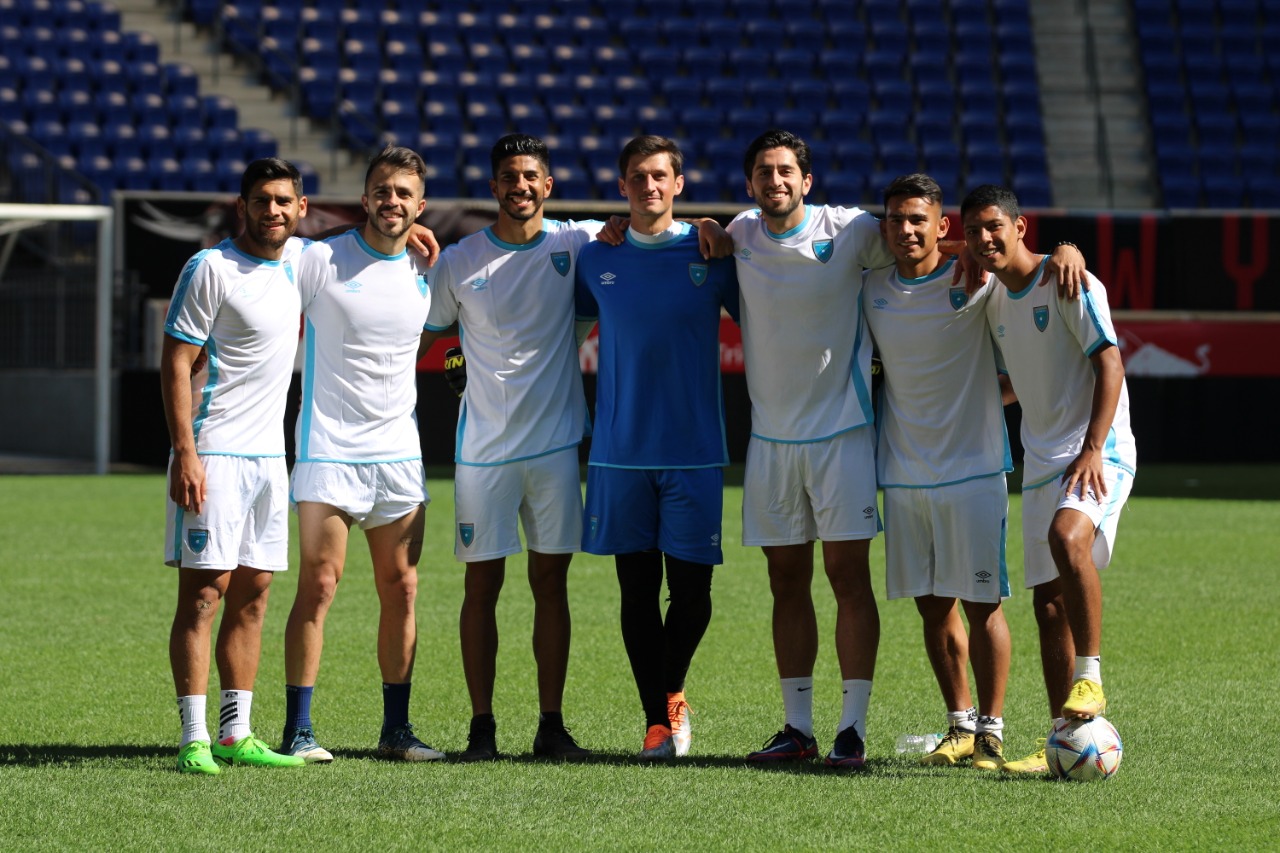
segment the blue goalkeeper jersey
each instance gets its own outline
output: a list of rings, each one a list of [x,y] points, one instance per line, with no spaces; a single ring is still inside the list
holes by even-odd
[[[687,223],[678,223],[655,239],[629,231],[625,243],[616,247],[598,242],[588,243],[579,254],[576,273],[576,314],[580,320],[598,320],[598,373],[595,421],[589,464],[625,468],[696,468],[728,465],[721,385],[719,331],[722,306],[737,323],[739,315],[738,290],[733,258],[706,261],[699,252],[697,232]]]

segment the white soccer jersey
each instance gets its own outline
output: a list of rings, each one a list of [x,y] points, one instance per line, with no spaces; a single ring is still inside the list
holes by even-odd
[[[182,341],[206,348],[207,365],[191,379],[193,429],[198,453],[243,456],[284,456],[283,416],[298,342],[300,303],[294,275],[306,240],[289,238],[280,261],[270,261],[244,254],[230,238],[193,256],[184,267],[171,300],[165,327],[166,333]]]
[[[992,285],[985,285],[971,295],[966,295],[964,278],[952,285],[955,260],[949,260],[932,273],[917,279],[903,279],[894,267],[867,272],[862,295],[865,314],[884,369],[883,403],[878,424],[877,470],[881,487],[934,487],[1010,471],[1012,467],[994,354],[984,307]]]
[[[308,247],[298,262],[298,279],[305,319],[304,363],[302,383],[302,405],[297,428],[297,460],[359,463],[404,461],[422,458],[415,412],[417,350],[431,302],[428,286],[405,251],[392,257],[374,251],[355,229]]]
[[[587,427],[587,414],[574,332],[574,268],[578,250],[597,234],[603,223],[544,220],[543,233],[529,244],[506,244],[489,227],[447,248],[428,275],[433,296],[427,329],[442,330],[458,320],[468,376],[458,421],[456,462],[471,465],[496,465],[542,455],[580,444]]]
[[[1115,346],[1117,340],[1108,305],[1105,287],[1091,274],[1087,275],[1089,287],[1075,302],[1059,296],[1056,280],[1040,286],[1046,274],[1043,261],[1035,279],[1019,293],[1012,293],[1002,284],[994,284],[987,305],[987,317],[1022,408],[1021,438],[1025,451],[1023,489],[1037,487],[1059,477],[1081,450],[1091,415],[1095,373],[1088,357],[1108,343]],[[1137,448],[1130,427],[1127,384],[1121,386],[1119,401],[1104,450],[1104,462],[1135,473]]]
[[[741,326],[747,382],[752,405],[752,436],[770,441],[805,442],[822,440],[871,422],[870,371],[871,346],[859,299],[863,270],[888,266],[893,262],[874,218],[858,208],[807,206],[803,223],[781,235],[770,234],[758,209],[741,212],[727,228],[735,243],[736,267],[741,296]]]

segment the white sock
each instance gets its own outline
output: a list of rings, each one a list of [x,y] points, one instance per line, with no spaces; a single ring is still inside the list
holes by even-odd
[[[990,732],[996,735],[998,739],[1003,740],[1003,717],[984,716],[977,716],[976,727],[976,733]]]
[[[1074,680],[1083,678],[1093,682],[1101,686],[1102,682],[1100,661],[1100,657],[1096,656],[1091,657],[1077,656],[1075,660]]]
[[[841,717],[837,729],[837,733],[846,729],[850,726],[854,726],[859,736],[865,743],[866,735],[866,721],[872,684],[871,680],[853,679],[842,681],[843,692]]]
[[[954,727],[961,731],[969,733],[974,733],[977,719],[977,711],[975,707],[971,707],[961,711],[948,711],[947,716],[948,728]]]
[[[224,690],[221,694],[220,719],[218,740],[226,746],[238,741],[251,734],[250,718],[252,699],[252,691]]]
[[[198,740],[208,741],[210,739],[206,724],[206,696],[202,694],[182,696],[177,697],[177,704],[179,709],[182,732],[180,748],[185,747],[188,743]]]
[[[799,731],[808,737],[813,737],[813,725],[812,698],[813,678],[811,676],[798,678],[780,678],[781,689],[783,698],[786,724]]]

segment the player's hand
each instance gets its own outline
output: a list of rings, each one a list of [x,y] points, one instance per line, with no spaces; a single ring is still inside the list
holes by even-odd
[[[945,241],[958,244],[959,251],[956,253],[957,261],[953,270],[952,286],[956,285],[962,276],[964,276],[966,295],[971,295],[987,283],[989,274],[982,268],[978,259],[967,247],[963,241]],[[939,241],[939,247],[943,241]]]
[[[409,229],[408,245],[426,258],[426,264],[428,268],[432,267],[438,258],[440,251],[440,246],[432,230],[415,222]]]
[[[1101,452],[1086,448],[1072,462],[1063,474],[1062,481],[1065,485],[1064,494],[1078,493],[1081,500],[1086,499],[1091,491],[1098,501],[1107,495]]]
[[[175,452],[170,464],[169,479],[169,496],[180,508],[199,515],[206,499],[206,476],[202,461],[193,449],[181,453]]]
[[[444,361],[444,375],[449,386],[460,398],[463,394],[467,383],[466,363],[462,351],[457,347],[451,347],[446,350]]]
[[[1072,300],[1078,299],[1082,289],[1088,290],[1085,260],[1078,248],[1070,244],[1060,244],[1049,257],[1046,267],[1046,274],[1042,279],[1040,286],[1045,286],[1050,276],[1056,276],[1059,288],[1059,295]]]
[[[702,218],[698,223],[699,248],[704,259],[711,259],[728,257],[733,254],[734,246],[732,238],[722,226],[713,218]]]
[[[597,234],[597,240],[615,246],[622,244],[629,226],[629,218],[616,215],[612,215],[606,221],[603,228]]]

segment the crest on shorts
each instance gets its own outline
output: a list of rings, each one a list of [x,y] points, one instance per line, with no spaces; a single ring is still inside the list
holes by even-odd
[[[187,543],[189,548],[193,553],[198,554],[203,553],[209,542],[209,531],[206,529],[189,529],[187,533]]]
[[[1042,306],[1035,306],[1033,309],[1033,319],[1036,327],[1040,332],[1044,332],[1048,326],[1049,316],[1047,305]]]
[[[416,275],[416,282],[419,292],[424,298],[427,294],[428,285],[426,277],[423,275]]]
[[[828,239],[826,240],[814,241],[812,245],[815,257],[824,264],[828,262],[833,253],[833,240]]]
[[[459,537],[464,547],[470,547],[474,540],[474,523],[459,523],[458,527],[459,533]]]
[[[599,521],[598,516],[592,515],[589,520],[590,535],[594,539],[598,534]]]
[[[562,276],[566,276],[570,268],[570,256],[569,252],[554,252],[550,254],[551,262],[555,270]]]
[[[965,291],[965,287],[960,286],[949,288],[949,297],[951,306],[954,310],[958,310],[968,303],[968,296]]]
[[[699,287],[707,281],[708,271],[708,265],[700,263],[691,263],[689,266],[689,275],[695,287]]]

